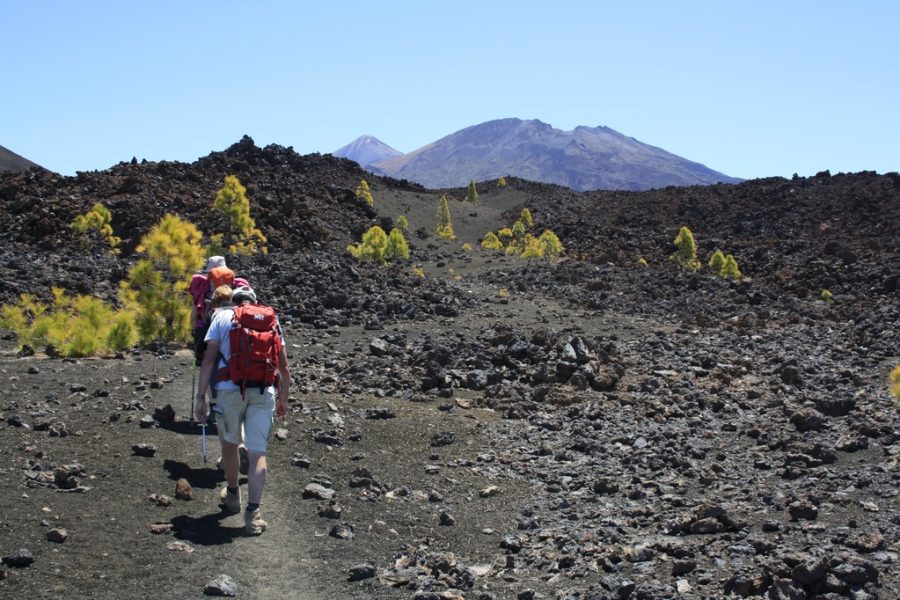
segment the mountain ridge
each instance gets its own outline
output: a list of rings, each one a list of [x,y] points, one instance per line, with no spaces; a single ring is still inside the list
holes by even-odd
[[[398,156],[402,156],[403,153],[386,144],[374,136],[368,135],[362,135],[346,145],[333,152],[332,155],[337,157],[350,159],[365,167],[377,162],[394,158]]]
[[[365,167],[375,173],[416,182],[431,188],[459,187],[471,180],[482,181],[510,175],[541,182],[562,185],[580,191],[603,189],[636,191],[672,186],[706,185],[716,183],[739,183],[742,179],[731,177],[697,163],[624,135],[606,126],[578,126],[569,131],[557,129],[536,119],[507,118],[489,121],[462,129],[407,154],[371,163]]]

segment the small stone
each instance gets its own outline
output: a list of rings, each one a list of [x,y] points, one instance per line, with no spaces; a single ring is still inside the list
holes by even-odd
[[[489,486],[479,492],[479,496],[483,498],[487,498],[495,496],[501,493],[500,487],[495,486]]]
[[[343,510],[337,500],[333,500],[326,506],[320,506],[318,510],[319,516],[330,519],[339,519],[342,515]]]
[[[175,422],[176,414],[174,408],[168,403],[164,408],[157,408],[154,410],[153,419],[158,422],[164,424],[169,424]]]
[[[46,539],[51,542],[58,543],[64,543],[68,538],[68,534],[66,530],[62,528],[54,529],[47,532]]]
[[[150,525],[150,529],[151,533],[157,535],[168,534],[172,532],[173,526],[171,523],[155,523]]]
[[[172,498],[166,495],[162,494],[153,494],[148,497],[148,501],[152,502],[161,507],[169,507],[172,503]]]
[[[311,461],[309,457],[299,454],[295,453],[291,459],[291,465],[302,468],[309,468],[311,465]]]
[[[152,444],[141,443],[139,444],[132,445],[132,451],[135,456],[146,457],[153,457],[157,451],[157,447]]]
[[[335,491],[316,483],[310,483],[303,489],[303,498],[310,499],[331,500],[335,495]]]
[[[367,409],[365,415],[367,419],[379,420],[392,419],[396,416],[394,411],[388,408],[374,408],[372,409]]]
[[[179,499],[188,501],[192,500],[192,488],[189,482],[185,478],[181,478],[176,481],[175,497]]]
[[[695,570],[697,565],[696,561],[691,559],[686,559],[682,560],[675,560],[672,565],[672,575],[677,576],[684,575]]]
[[[440,525],[445,526],[456,526],[456,520],[449,512],[445,511],[441,511],[440,515],[439,520]]]
[[[818,516],[818,508],[809,502],[805,501],[795,501],[788,506],[788,511],[792,520],[796,521],[801,520],[816,520]]]
[[[21,548],[14,553],[3,557],[2,562],[10,567],[19,568],[24,568],[30,566],[34,561],[33,554],[27,549]]]
[[[332,527],[329,533],[329,536],[337,539],[349,541],[354,538],[354,529],[352,525],[344,524],[340,524]]]
[[[32,365],[27,369],[28,374],[39,374],[40,372],[39,368],[36,366]]]
[[[144,415],[139,421],[140,428],[147,429],[155,427],[157,425],[157,421],[150,415]]]
[[[376,573],[376,569],[374,565],[368,563],[364,563],[351,566],[348,573],[348,581],[360,581],[374,577]]]
[[[167,544],[167,549],[171,551],[184,552],[188,554],[192,554],[195,550],[194,548],[185,542],[181,541],[174,541]]]
[[[232,578],[225,574],[219,574],[204,586],[204,595],[215,596],[221,596],[234,597],[237,593],[237,588],[236,584]]]
[[[433,435],[430,443],[432,447],[436,447],[447,446],[453,443],[454,437],[454,433],[449,431],[445,431]]]
[[[288,437],[288,430],[285,428],[277,428],[274,434],[276,439],[280,441],[285,441]]]

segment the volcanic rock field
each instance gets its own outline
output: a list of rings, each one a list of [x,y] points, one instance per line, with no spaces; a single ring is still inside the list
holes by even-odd
[[[506,187],[480,181],[478,205],[463,203],[464,189],[431,190],[403,181],[371,176],[351,161],[256,144],[248,137],[191,164],[133,161],[67,178],[41,169],[0,175],[0,301],[12,304],[25,291],[49,299],[51,285],[113,301],[140,239],[165,213],[176,213],[209,232],[216,227],[212,202],[226,175],[237,175],[248,190],[252,215],[269,240],[270,254],[228,260],[282,316],[293,381],[288,417],[276,422],[262,512],[270,527],[261,537],[245,537],[241,518],[221,511],[215,435],[208,436],[209,460],[204,462],[201,430],[189,423],[193,359],[186,346],[160,341],[114,357],[59,359],[38,348],[23,350],[12,332],[0,333],[0,598],[190,598],[233,593],[239,598],[513,599],[900,598],[900,417],[887,389],[887,375],[900,360],[900,175],[867,172],[632,192],[583,192],[510,178]],[[553,229],[566,247],[561,259],[533,261],[481,249],[483,234],[511,225],[525,206],[533,213],[536,232]],[[344,249],[372,224],[390,225],[401,213],[409,218],[411,258],[386,267],[356,261]],[[735,256],[744,275],[738,282],[685,271],[669,258],[682,225],[692,228],[703,263],[716,248]],[[124,248],[119,256],[79,244],[68,225],[99,200],[109,208]],[[440,195],[448,195],[457,241],[441,240],[432,233]],[[354,197],[361,178],[372,186],[374,210]]]

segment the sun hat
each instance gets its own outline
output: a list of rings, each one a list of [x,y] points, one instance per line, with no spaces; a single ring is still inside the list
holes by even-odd
[[[232,298],[232,302],[234,305],[238,305],[244,302],[256,303],[257,299],[255,292],[250,286],[241,286],[233,290]]]
[[[219,267],[227,267],[224,256],[212,256],[208,258],[206,266],[205,271],[208,272],[213,269]]]

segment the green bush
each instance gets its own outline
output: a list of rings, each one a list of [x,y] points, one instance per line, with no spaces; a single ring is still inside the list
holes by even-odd
[[[399,259],[409,258],[409,251],[407,242],[401,231],[394,227],[388,236],[380,226],[375,225],[364,233],[360,243],[347,246],[347,250],[351,255],[360,260],[371,260],[382,264]]]
[[[831,291],[827,289],[823,289],[820,296],[823,302],[830,305],[833,301],[833,295]]]
[[[409,229],[409,223],[407,218],[405,215],[401,215],[397,218],[396,225],[398,229],[405,234]]]
[[[532,215],[529,209],[526,206],[522,211],[519,220],[529,229],[533,227],[534,223]]]
[[[503,176],[501,176],[497,181],[497,186],[501,188],[505,187],[507,186],[507,182]]]
[[[711,256],[708,265],[713,274],[719,277],[724,277],[725,257],[721,250],[717,249]]]
[[[545,230],[539,238],[539,240],[543,249],[542,255],[549,260],[559,257],[563,251],[563,246],[557,235],[551,230]]]

